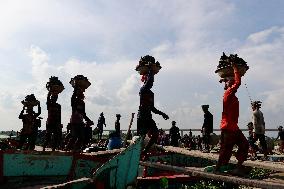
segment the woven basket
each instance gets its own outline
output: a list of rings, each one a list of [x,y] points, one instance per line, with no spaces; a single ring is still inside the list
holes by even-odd
[[[51,85],[47,86],[48,91],[49,91],[53,94],[57,94],[61,93],[64,89],[64,86],[62,85]]]
[[[141,75],[144,75],[148,73],[149,71],[149,66],[142,66],[138,65],[135,70],[139,72],[138,73]],[[161,66],[158,66],[155,64],[150,65],[152,66],[153,73],[156,74],[158,73],[161,68]]]
[[[70,85],[71,84],[73,88],[78,87],[82,89],[86,89],[92,84],[87,80],[83,80],[79,79],[81,80],[77,79],[73,79],[70,81]]]
[[[21,103],[25,106],[27,107],[30,106],[37,106],[39,102],[37,101],[22,101]]]
[[[234,72],[233,67],[229,66],[224,68],[218,69],[214,72],[216,73],[222,78],[230,77],[234,77]],[[247,65],[239,65],[237,66],[239,71],[239,72],[241,76],[244,76],[246,72],[249,68]]]

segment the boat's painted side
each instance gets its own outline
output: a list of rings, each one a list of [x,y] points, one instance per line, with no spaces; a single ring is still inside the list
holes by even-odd
[[[149,166],[140,166],[140,170],[145,169],[138,174],[138,169],[140,157],[142,139],[139,142],[124,149],[113,150],[93,153],[83,154],[67,152],[49,152],[27,151],[17,151],[13,150],[7,151],[0,151],[0,179],[1,189],[8,183],[10,184],[5,188],[19,188],[19,186],[28,186],[36,184],[46,185],[64,183],[64,182],[79,179],[84,177],[91,178],[98,178],[103,181],[105,186],[112,188],[125,188],[125,186],[136,182],[138,176],[143,176],[147,178],[159,178],[162,176],[168,176],[173,180],[182,178],[183,181],[193,181],[195,177],[185,176],[181,177],[182,172],[163,170]],[[150,153],[145,161],[150,162],[159,162],[164,164],[182,167],[204,167],[216,164],[217,158],[213,154],[208,155],[187,151],[177,148],[168,148],[168,151],[159,152],[157,151]],[[283,164],[273,168],[269,163],[263,162],[261,163],[272,170],[281,171],[283,167]],[[73,183],[71,188],[84,188],[88,182]],[[257,167],[257,163],[250,163]],[[140,178],[140,183],[143,181]]]
[[[90,178],[102,176],[102,181],[108,181],[105,186],[108,188],[123,188],[131,183],[136,183],[136,179],[138,175],[138,170],[141,150],[142,148],[142,139],[139,139],[136,143],[130,146],[126,149],[119,149],[93,153],[83,154],[67,152],[50,152],[28,151],[19,151],[15,150],[5,151],[0,151],[0,169],[1,188],[17,188],[21,187],[39,185],[43,186],[62,183],[78,179],[85,177]],[[89,183],[85,182],[71,184],[71,188],[84,188]]]
[[[39,183],[42,184],[60,183],[66,181],[84,177],[91,177],[94,171],[122,150],[113,150],[109,151],[86,154],[73,153],[69,152],[49,152],[27,151],[21,151],[12,150],[8,151],[0,151],[0,181],[1,187],[8,183],[9,187],[6,188],[13,188],[13,182],[16,188],[20,185],[27,185],[27,186]],[[38,180],[37,178],[42,178]]]
[[[5,177],[14,176],[12,177],[19,176],[36,176],[38,175],[43,176],[47,176],[68,175],[70,171],[73,158],[72,154],[63,154],[65,155],[57,154],[52,155],[42,154],[37,154],[33,153],[31,154],[25,153],[15,152],[13,153],[7,153],[3,154],[3,176]]]

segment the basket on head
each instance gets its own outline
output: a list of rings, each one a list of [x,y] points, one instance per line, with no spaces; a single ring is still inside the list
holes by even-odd
[[[161,67],[159,62],[157,60],[155,63],[155,58],[149,55],[145,55],[147,56],[141,57],[140,61],[139,59],[139,63],[136,67],[135,70],[139,72],[140,75],[144,75],[148,73],[150,68],[153,70],[154,74],[157,74],[162,67]]]
[[[201,105],[202,109],[209,109],[209,105],[205,104],[207,105]]]
[[[51,76],[49,79],[49,83],[48,81],[46,85],[47,90],[51,92],[51,93],[55,95],[61,93],[64,89],[64,87],[62,83],[58,78],[58,77]]]
[[[22,104],[27,107],[29,106],[33,106],[31,107],[38,105],[39,103],[39,101],[35,98],[34,94],[30,94],[32,95],[27,95],[25,98],[25,100],[21,101]]]
[[[82,76],[84,75],[79,75],[75,76],[73,79],[72,77],[70,82],[69,82],[72,86],[74,88],[78,87],[79,88],[83,89],[87,89],[91,84],[88,79],[89,78]]]
[[[253,101],[251,104],[252,107],[261,108],[261,103],[263,102],[259,101]]]
[[[246,72],[249,68],[249,66],[247,66],[246,62],[236,54],[235,55],[231,54],[230,56],[226,56],[226,55],[223,51],[223,54],[220,59],[219,62],[219,63],[215,72],[216,73],[222,78],[234,77],[234,71],[231,65],[232,62],[234,62],[237,66],[239,73],[242,76],[244,76]]]

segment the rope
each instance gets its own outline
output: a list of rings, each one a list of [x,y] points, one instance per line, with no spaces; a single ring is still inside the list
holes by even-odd
[[[244,82],[246,90],[251,103],[252,105],[252,99],[247,87],[247,84],[245,83]]]
[[[42,187],[41,189],[55,189],[64,188],[70,185],[77,183],[86,182],[90,183],[94,180],[90,178],[83,177],[83,178],[78,179],[67,182],[60,184],[49,186]]]

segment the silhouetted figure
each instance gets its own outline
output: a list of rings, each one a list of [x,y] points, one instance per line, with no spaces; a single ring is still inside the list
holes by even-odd
[[[92,139],[92,126],[87,123],[86,122],[84,129],[84,137],[83,141],[84,147],[87,147],[91,141]]]
[[[74,90],[73,94],[71,98],[72,113],[70,121],[71,131],[71,136],[72,134],[71,142],[70,140],[67,148],[70,149],[71,145],[75,142],[73,149],[75,151],[80,151],[81,148],[83,143],[84,133],[84,129],[85,125],[84,120],[88,123],[86,124],[92,125],[93,123],[87,116],[85,112],[84,92],[84,89],[78,88],[80,87],[75,87]]]
[[[165,140],[166,134],[164,130],[163,129],[159,129],[159,136],[158,137],[157,144],[164,146],[165,146]]]
[[[46,146],[51,143],[52,151],[55,151],[56,148],[58,148],[61,142],[62,136],[61,114],[61,105],[57,103],[58,95],[56,94],[51,94],[51,92],[48,92],[47,99],[47,103],[46,101],[47,106],[48,114],[46,125],[46,130],[45,141],[43,147],[43,151],[45,151]]]
[[[115,122],[115,131],[118,137],[119,136],[120,138],[120,121],[121,115],[120,114],[116,114],[116,118],[117,118]]]
[[[13,132],[15,131],[12,130],[9,135],[10,140],[11,139],[13,135]]]
[[[193,137],[191,128],[189,131],[189,137],[192,138]]]
[[[176,122],[174,121],[172,121],[172,126],[169,131],[170,137],[170,142],[171,146],[178,147],[179,145],[179,139],[181,138],[180,136],[179,129],[176,125]]]
[[[284,133],[283,126],[279,126],[278,129],[279,133],[278,131],[278,135],[276,139],[275,139],[276,141],[279,137],[280,138],[279,151],[281,153],[283,153],[284,151]]]
[[[103,126],[105,126],[106,128],[105,119],[103,112],[100,114],[100,116],[98,120],[97,126],[98,130],[98,140],[101,140],[103,132]]]
[[[202,150],[202,137],[201,139],[200,135],[198,135],[196,141],[198,150]]]
[[[137,117],[137,130],[138,134],[144,137],[145,137],[147,133],[150,138],[150,140],[146,146],[143,152],[146,153],[154,143],[156,143],[159,134],[158,129],[155,122],[152,118],[152,112],[156,114],[162,115],[165,120],[166,120],[170,117],[164,113],[155,108],[154,103],[154,94],[151,90],[152,87],[154,82],[154,74],[151,68],[149,66],[149,71],[147,75],[144,76],[144,85],[141,87],[139,95],[140,95],[140,104]]]
[[[248,130],[249,134],[248,138],[249,146],[249,151],[251,155],[251,160],[255,160],[257,157],[256,152],[259,150],[258,147],[255,143],[256,142],[255,139],[255,133],[253,127],[253,123],[251,122],[250,121],[247,125]]]
[[[213,133],[213,115],[209,112],[208,107],[209,109],[209,105],[202,105],[202,109],[204,113],[204,120],[202,128],[203,140],[203,141],[205,148],[205,152],[209,152],[210,148],[209,144],[210,142],[210,133]]]
[[[191,139],[190,144],[190,149],[192,150],[196,150],[197,146],[197,140],[196,142],[197,139],[194,135]]]
[[[37,136],[37,132],[38,128],[37,119],[41,112],[40,102],[35,100],[35,99],[34,95],[28,95],[26,98],[26,99],[32,96],[33,99],[35,103],[37,103],[38,108],[38,112],[36,114],[33,110],[33,105],[29,104],[23,106],[23,108],[19,116],[19,119],[22,119],[23,125],[23,127],[20,134],[20,140],[18,148],[21,149],[28,138],[28,144],[25,149],[32,150],[34,150]],[[25,111],[26,109],[26,113],[24,113]]]

